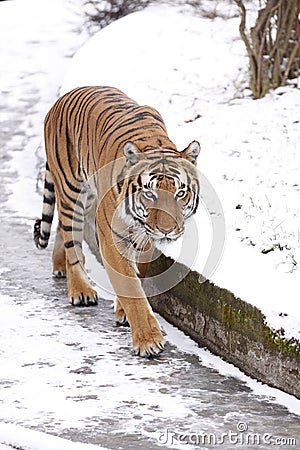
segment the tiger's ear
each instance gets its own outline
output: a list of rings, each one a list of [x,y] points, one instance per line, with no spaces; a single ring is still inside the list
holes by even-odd
[[[192,164],[196,165],[196,161],[198,156],[200,152],[201,147],[199,142],[194,140],[189,145],[182,153],[184,158],[191,162]]]
[[[130,142],[125,143],[123,150],[126,159],[126,163],[127,167],[133,166],[134,165],[141,159],[141,155],[142,153],[139,149],[133,142],[129,141]]]

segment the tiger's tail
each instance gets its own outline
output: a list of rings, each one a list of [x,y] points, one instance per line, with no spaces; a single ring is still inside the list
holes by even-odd
[[[46,164],[46,168],[44,185],[43,204],[42,219],[36,219],[34,227],[34,241],[37,248],[43,249],[47,247],[50,236],[52,222],[53,220],[55,204],[55,197],[54,184],[53,179],[47,162]]]

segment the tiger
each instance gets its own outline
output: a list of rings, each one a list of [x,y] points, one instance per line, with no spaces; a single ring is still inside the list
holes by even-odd
[[[129,324],[131,332],[133,353],[145,357],[157,356],[164,349],[166,340],[146,296],[142,283],[155,248],[163,243],[174,241],[183,235],[186,220],[196,212],[199,201],[200,186],[196,163],[200,150],[200,143],[194,139],[184,150],[179,151],[169,137],[162,117],[157,110],[149,106],[141,106],[117,88],[106,86],[86,86],[76,88],[60,97],[49,110],[44,121],[44,137],[46,156],[42,218],[35,221],[34,228],[34,242],[38,248],[43,249],[48,245],[55,206],[57,204],[58,222],[52,255],[53,277],[67,277],[68,301],[75,306],[98,305],[97,291],[92,287],[85,270],[85,259],[82,248],[84,224],[92,204],[96,201],[95,227],[101,258],[116,295],[115,317],[117,325]]]

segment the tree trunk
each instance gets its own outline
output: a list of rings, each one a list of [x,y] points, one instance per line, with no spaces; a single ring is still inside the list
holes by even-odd
[[[287,83],[288,79],[299,77],[300,45],[300,23],[299,19],[300,7],[300,0],[265,0],[264,7],[258,10],[257,18],[254,26],[248,32],[246,29],[246,10],[243,0],[235,0],[235,2],[240,9],[241,13],[240,32],[241,37],[245,44],[249,58],[250,64],[250,82],[249,84],[255,98],[261,98],[268,92],[270,88],[274,89]]]

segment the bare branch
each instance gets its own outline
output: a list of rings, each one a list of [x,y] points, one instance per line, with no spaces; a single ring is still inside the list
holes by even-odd
[[[241,13],[240,32],[241,37],[245,44],[247,52],[249,57],[251,77],[250,84],[254,97],[257,98],[264,96],[269,90],[271,83],[273,88],[275,88],[286,83],[289,76],[295,76],[297,72],[299,78],[300,42],[300,22],[299,18],[300,6],[300,0],[265,0],[264,5],[260,7],[255,24],[250,30],[250,35],[246,30],[246,10],[243,0],[235,0],[235,2],[240,9]]]

